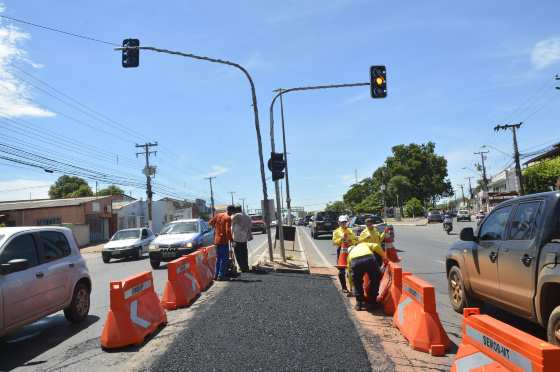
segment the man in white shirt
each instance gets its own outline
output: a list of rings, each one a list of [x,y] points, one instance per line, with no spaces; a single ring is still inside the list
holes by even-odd
[[[233,246],[236,259],[240,267],[241,272],[247,272],[250,270],[248,260],[248,253],[247,242],[253,239],[251,230],[252,228],[252,222],[250,217],[243,212],[240,206],[236,206],[236,209],[232,218],[232,227]]]

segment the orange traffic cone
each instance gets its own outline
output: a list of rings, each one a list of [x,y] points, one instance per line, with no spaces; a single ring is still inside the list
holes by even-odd
[[[392,262],[396,263],[400,262],[400,258],[398,257],[396,249],[393,244],[394,236],[394,234],[393,227],[385,227],[384,234],[384,247],[387,257],[388,260]]]
[[[347,266],[348,248],[348,244],[346,243],[342,243],[341,246],[337,264],[336,267],[339,269],[345,269]]]

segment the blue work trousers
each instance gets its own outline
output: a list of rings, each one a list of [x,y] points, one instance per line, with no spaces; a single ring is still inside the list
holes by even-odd
[[[226,276],[226,272],[229,262],[229,244],[218,244],[217,247],[217,251],[216,272],[216,276],[222,278]]]

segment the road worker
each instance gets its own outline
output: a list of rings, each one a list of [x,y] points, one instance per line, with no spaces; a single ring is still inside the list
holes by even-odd
[[[365,274],[368,274],[370,281],[370,294],[371,298],[377,299],[381,274],[379,267],[378,260],[380,259],[386,263],[386,257],[385,253],[379,244],[362,242],[355,246],[350,248],[348,256],[347,265],[348,273],[354,289],[354,294],[356,298],[356,310],[360,311],[365,309],[365,300],[363,284],[363,278]]]
[[[339,226],[337,229],[333,231],[332,242],[337,248],[337,264],[341,253],[341,249],[348,249],[348,247],[357,243],[356,237],[352,229],[348,228],[348,221],[349,219],[347,215],[341,215],[338,220]],[[338,275],[342,290],[345,293],[350,297],[352,292],[348,291],[346,280],[346,272],[345,268],[339,268],[339,274]]]
[[[372,243],[377,244],[381,246],[384,238],[384,233],[380,233],[374,225],[374,220],[371,218],[366,218],[365,223],[366,227],[361,233],[358,239],[361,244],[361,242]]]

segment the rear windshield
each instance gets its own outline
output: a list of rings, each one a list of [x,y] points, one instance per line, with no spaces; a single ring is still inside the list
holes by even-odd
[[[365,225],[366,222],[364,221],[368,218],[370,218],[373,220],[373,224],[378,224],[383,223],[383,220],[378,216],[369,215],[366,215],[362,216],[357,216],[355,222],[354,220],[354,224],[361,225]]]
[[[335,220],[338,218],[338,214],[337,214],[334,212],[319,212],[317,215],[317,220]]]

